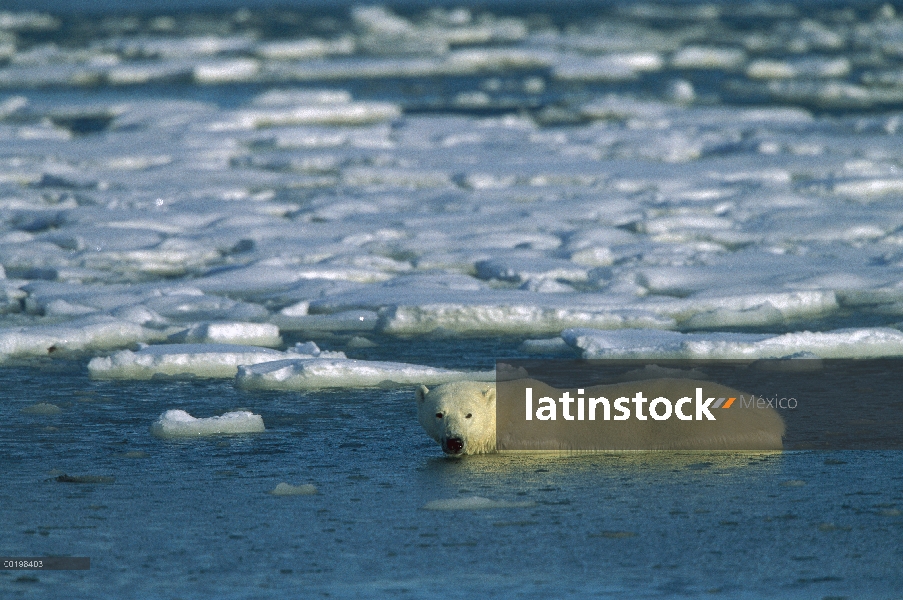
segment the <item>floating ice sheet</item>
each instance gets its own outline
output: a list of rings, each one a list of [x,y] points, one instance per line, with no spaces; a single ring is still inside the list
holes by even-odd
[[[137,351],[123,350],[115,353],[108,357],[95,357],[88,363],[88,369],[91,376],[98,379],[149,379],[155,376],[182,376],[189,375],[201,377],[226,378],[235,376],[238,365],[280,360],[286,357],[285,353],[260,347],[225,344],[165,344],[145,347]]]
[[[42,325],[0,329],[0,361],[8,358],[60,356],[70,356],[75,353],[112,349],[162,339],[160,331],[147,329],[138,324],[100,315],[73,319],[57,325]]]
[[[206,343],[166,344],[146,346],[137,351],[123,350],[106,357],[94,357],[87,366],[91,377],[99,379],[149,379],[155,376],[192,376],[210,378],[229,378],[235,376],[239,365],[249,365],[292,358],[312,358],[316,357],[345,358],[342,352],[323,352],[312,341],[304,344],[299,344],[285,352],[257,346],[247,346],[219,343]]]
[[[819,332],[806,331],[782,334],[696,333],[687,334],[670,331],[633,330],[604,331],[589,329],[569,329],[562,332],[562,337],[568,344],[581,352],[584,358],[735,359],[783,358],[795,355],[824,358],[868,358],[890,356],[903,356],[903,331],[889,328],[858,328]]]
[[[239,367],[236,384],[245,389],[299,390],[336,387],[368,387],[388,385],[437,384],[460,380],[495,381],[495,371],[476,372],[446,369],[405,363],[343,359],[316,358],[312,359],[290,359]]]
[[[226,434],[258,433],[266,430],[261,416],[247,411],[230,412],[219,416],[206,418],[195,418],[183,410],[168,410],[162,414],[158,420],[151,425],[150,430],[154,436],[165,439],[182,438],[192,438]]]

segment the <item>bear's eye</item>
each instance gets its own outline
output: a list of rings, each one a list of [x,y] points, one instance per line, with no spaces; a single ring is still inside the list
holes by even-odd
[[[471,418],[472,418],[472,413],[469,413],[464,417],[468,419]]]
[[[443,418],[443,413],[441,412],[436,413],[436,418],[441,419]]]

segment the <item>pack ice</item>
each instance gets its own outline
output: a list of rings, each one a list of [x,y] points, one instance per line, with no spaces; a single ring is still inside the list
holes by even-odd
[[[897,48],[903,20],[891,7],[857,13],[855,25],[819,9],[803,16],[791,9],[724,4],[646,19],[650,6],[600,8],[564,28],[555,18],[526,19],[467,9],[434,9],[402,15],[378,6],[344,10],[330,28],[316,21],[278,38],[251,26],[274,18],[262,11],[246,22],[210,12],[190,22],[213,33],[199,38],[188,25],[145,19],[70,23],[47,14],[6,12],[0,30],[0,362],[48,357],[89,358],[94,377],[233,376],[244,386],[362,384],[446,376],[416,367],[286,355],[282,341],[287,333],[402,335],[446,334],[554,339],[526,344],[533,351],[575,351],[584,355],[759,356],[806,352],[821,356],[899,356],[898,324],[903,320],[903,179],[899,148],[903,91]]]

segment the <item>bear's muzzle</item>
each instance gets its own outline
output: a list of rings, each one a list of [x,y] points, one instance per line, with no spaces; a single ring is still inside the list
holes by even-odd
[[[443,438],[442,444],[442,448],[445,453],[451,455],[460,455],[464,453],[465,447],[465,443],[463,439],[458,437]]]

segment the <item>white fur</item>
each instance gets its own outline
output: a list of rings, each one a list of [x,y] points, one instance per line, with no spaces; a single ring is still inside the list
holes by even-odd
[[[416,394],[419,421],[429,436],[437,442],[447,454],[478,454],[496,451],[496,389],[494,383],[463,381],[458,381],[437,386],[431,390],[424,386],[417,389]],[[450,452],[449,440],[461,440],[463,444],[460,452]]]

